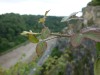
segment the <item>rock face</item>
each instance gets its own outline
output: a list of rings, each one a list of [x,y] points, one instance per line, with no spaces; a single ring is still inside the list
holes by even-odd
[[[88,6],[84,8],[83,7],[82,13],[83,11],[83,17],[85,20],[84,19],[84,24],[88,24],[90,26],[91,25],[95,25],[100,27],[100,6]]]
[[[94,65],[94,61],[96,57],[96,52],[95,43],[92,41],[87,39],[87,40],[83,42],[85,47],[87,48],[85,48],[82,46],[76,47],[78,48],[72,48],[74,47],[70,46],[68,39],[64,37],[61,38],[60,37],[57,41],[58,50],[62,51],[66,50],[67,51],[66,54],[70,57],[66,57],[67,60],[66,63],[65,75],[94,75],[94,71],[93,70],[94,66],[92,65]]]
[[[58,38],[57,43],[58,49],[62,51],[65,50],[67,50],[68,47],[68,49],[70,48],[69,52],[70,51],[72,51],[68,54],[71,56],[68,58],[72,60],[68,61],[67,59],[68,64],[67,62],[66,68],[65,75],[94,75],[94,69],[93,71],[94,66],[92,65],[94,65],[94,61],[96,57],[96,53],[95,42],[88,39],[87,38],[84,42],[83,40],[83,43],[81,43],[85,45],[83,46],[80,45],[79,47],[75,48],[71,47],[67,38],[63,37],[62,38]],[[84,19],[84,24],[89,25],[89,26],[94,25],[100,27],[100,6],[94,6],[96,7],[90,6],[85,7],[87,8],[83,8],[83,17],[85,20]],[[65,27],[62,31],[62,33],[66,34],[68,30],[67,26],[66,29]],[[75,24],[77,25],[81,25],[79,23]],[[81,28],[80,26],[79,30]],[[74,62],[71,62],[72,61]]]

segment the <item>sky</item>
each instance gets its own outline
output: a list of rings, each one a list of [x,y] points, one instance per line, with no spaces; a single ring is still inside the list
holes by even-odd
[[[87,3],[91,1],[92,0],[0,0],[0,14],[9,13],[13,13],[11,12],[15,13],[24,14],[41,15],[44,15],[45,11],[50,10],[50,13],[49,11],[48,15],[55,16],[67,16],[74,12],[81,11],[83,7],[86,7]]]

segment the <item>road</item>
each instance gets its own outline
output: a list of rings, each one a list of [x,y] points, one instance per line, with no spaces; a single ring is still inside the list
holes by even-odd
[[[36,54],[35,47],[36,49],[36,44],[30,43],[25,45],[24,45],[12,51],[1,56],[0,57],[0,66],[1,66],[6,69],[7,69],[16,64],[19,60],[23,62],[27,62],[28,60],[28,62],[32,60],[32,59]],[[52,45],[53,47],[56,41],[56,39],[52,39],[52,40],[47,41],[48,46],[46,51],[41,58],[38,63],[38,65],[42,64],[41,65],[43,64],[45,60],[43,59],[47,59],[44,57],[48,57],[47,56],[50,52],[51,49],[49,48],[52,48]],[[21,58],[24,53],[25,57],[21,59]],[[51,37],[50,36],[50,38],[51,38]]]
[[[0,57],[0,64],[3,68],[7,69],[16,64],[19,60],[24,62],[29,61],[30,61],[33,55],[36,54],[35,51],[36,44],[30,43],[25,45],[24,45],[16,49],[1,56]],[[21,59],[21,58],[24,53],[25,57]]]

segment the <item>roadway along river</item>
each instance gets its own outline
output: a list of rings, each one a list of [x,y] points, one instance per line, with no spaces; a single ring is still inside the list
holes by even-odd
[[[35,47],[36,49],[36,44],[30,43],[25,45],[24,45],[16,49],[1,56],[0,57],[0,64],[3,68],[7,69],[14,65],[15,64],[19,61],[23,54],[25,54],[25,57],[20,60],[24,62],[31,61],[32,59],[36,54]],[[47,41],[48,46],[47,50],[50,50],[53,45],[53,48],[56,43],[56,39],[52,39],[52,40]],[[50,36],[50,38],[51,38],[51,37]]]

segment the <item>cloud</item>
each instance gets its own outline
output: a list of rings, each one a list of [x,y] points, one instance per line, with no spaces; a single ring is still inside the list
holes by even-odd
[[[1,3],[13,3],[25,1],[26,0],[0,0]]]
[[[48,15],[52,15],[61,16],[68,15],[73,12],[80,11],[84,6],[85,8],[86,4],[91,0],[0,0],[0,11],[1,9],[0,14],[5,13],[9,13],[11,12],[23,14],[27,14],[40,15],[38,14],[43,15],[45,11],[51,9],[51,10],[48,14]]]

